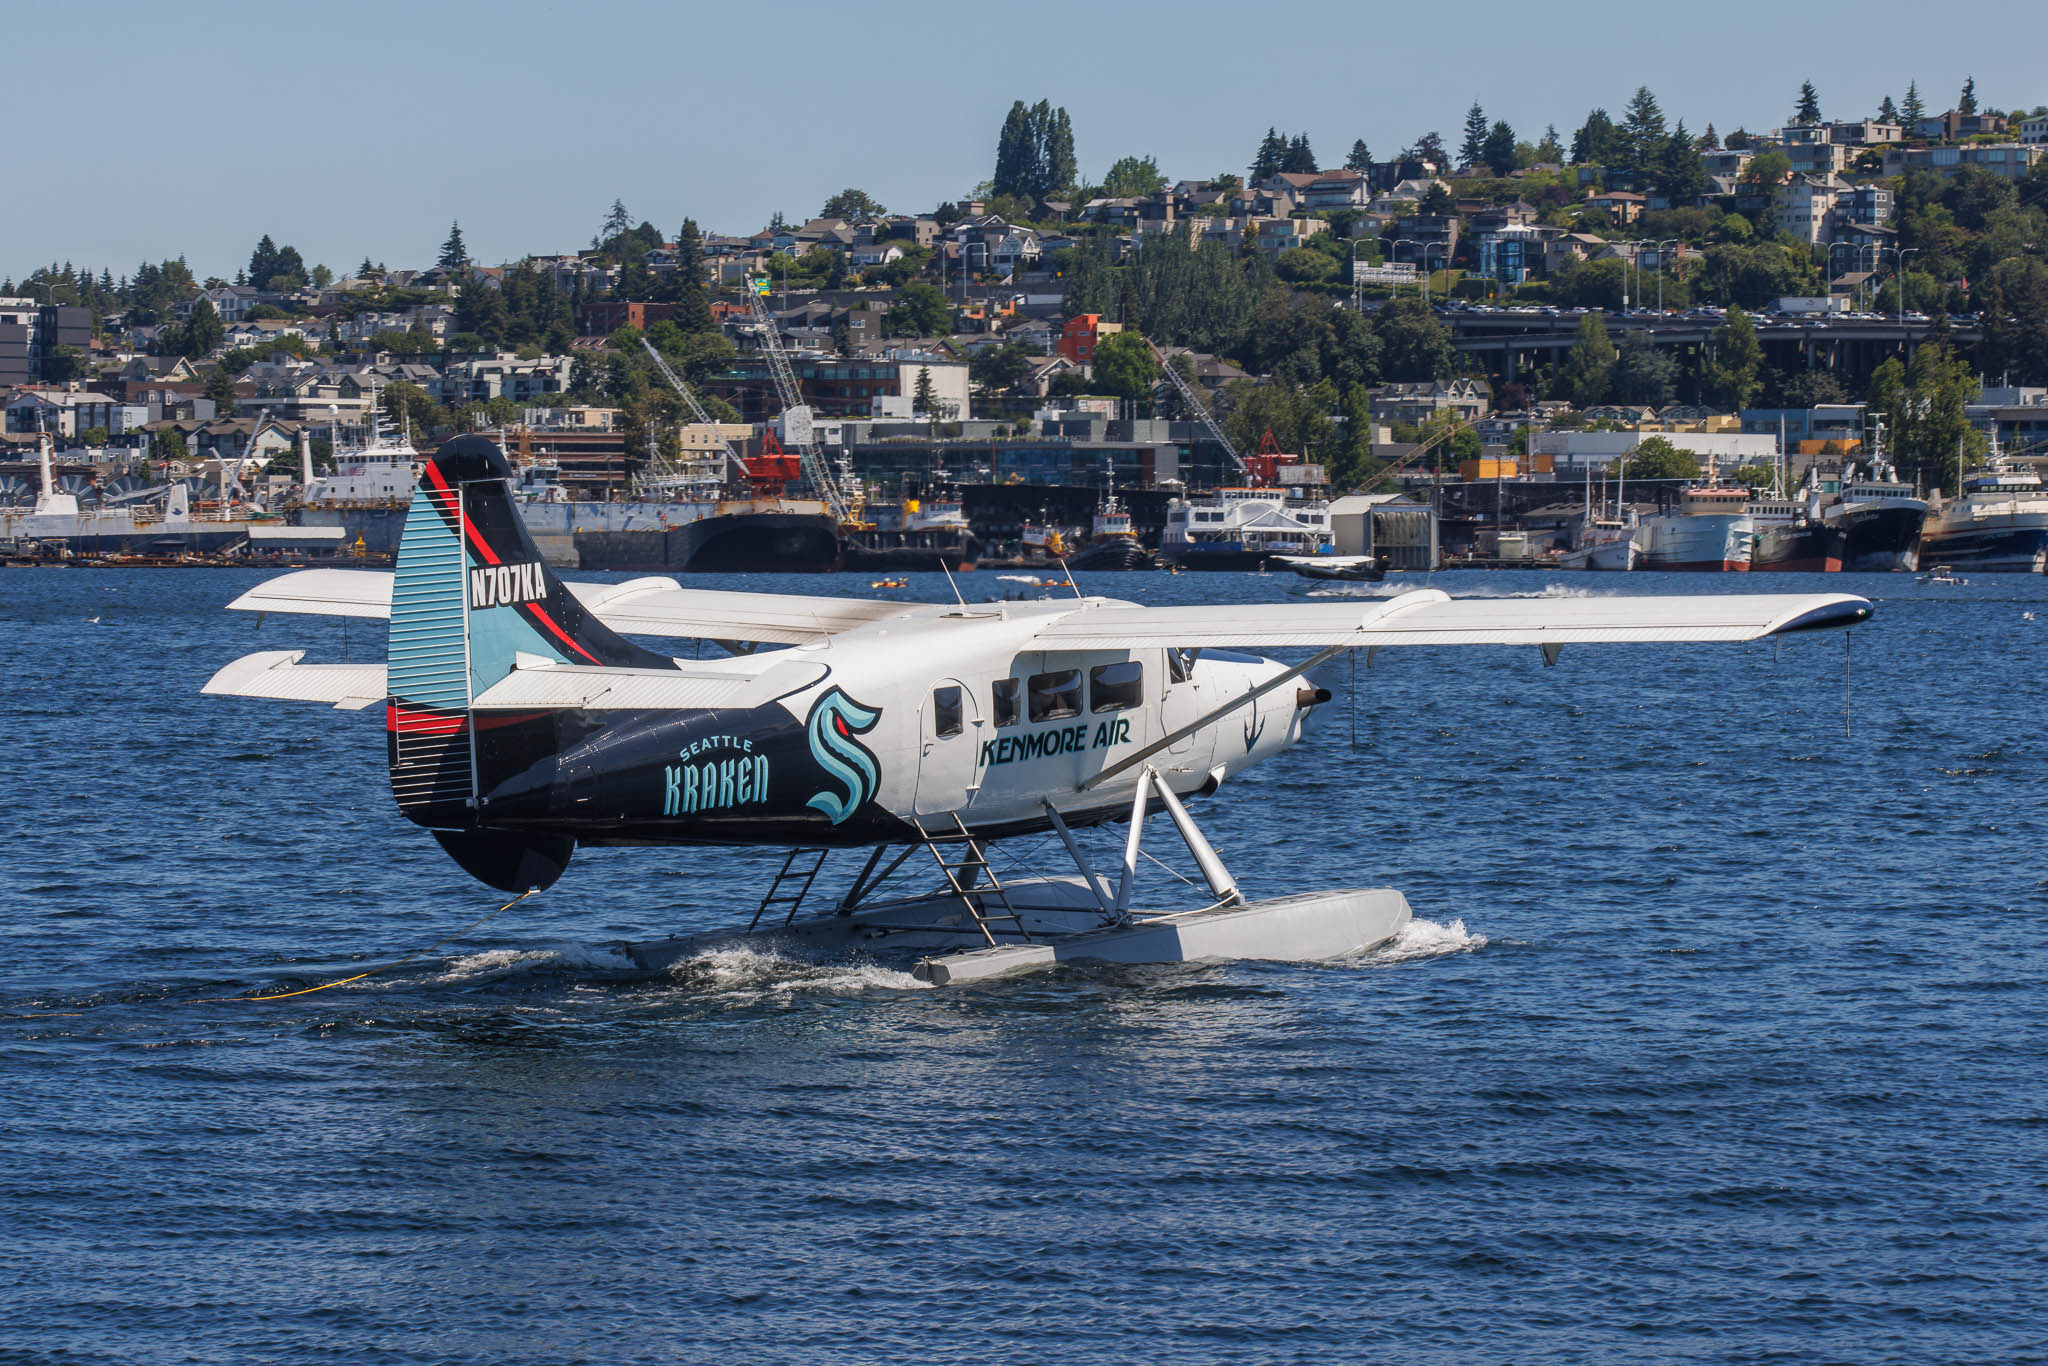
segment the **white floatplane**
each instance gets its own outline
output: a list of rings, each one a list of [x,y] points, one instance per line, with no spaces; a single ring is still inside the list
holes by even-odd
[[[771,846],[789,851],[748,927],[630,948],[650,969],[755,934],[817,949],[907,954],[928,981],[953,983],[1058,961],[1310,960],[1357,952],[1395,936],[1410,915],[1399,891],[1367,888],[1248,900],[1185,806],[1298,740],[1308,712],[1330,697],[1304,675],[1342,651],[1399,646],[1538,646],[1549,663],[1565,644],[1729,641],[1854,624],[1871,614],[1865,599],[1841,594],[1459,600],[1429,589],[1369,602],[1144,607],[1105,598],[934,604],[686,589],[670,578],[570,584],[558,579],[528,538],[507,487],[514,473],[490,440],[470,435],[447,442],[421,472],[394,572],[307,570],[268,580],[230,604],[238,610],[389,619],[388,663],[304,663],[301,650],[253,653],[220,669],[205,692],[385,709],[390,783],[398,806],[473,876],[508,893],[552,885],[579,846]],[[1205,904],[1179,911],[1132,904],[1147,814],[1165,812],[1208,886]],[[1004,879],[988,856],[992,841],[1050,831],[1073,859],[1072,875]],[[1075,828],[1128,820],[1122,866],[1097,871],[1074,836]],[[730,658],[674,659],[627,638],[691,638],[725,643]],[[889,879],[920,852],[936,863],[936,889],[885,896]],[[834,850],[865,851],[859,873],[836,897],[823,894],[819,875]],[[1234,651],[1291,647],[1315,652],[1295,665]]]

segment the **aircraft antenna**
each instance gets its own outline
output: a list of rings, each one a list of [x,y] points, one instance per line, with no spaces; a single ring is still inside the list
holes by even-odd
[[[950,569],[941,558],[940,563],[941,570],[947,578],[950,587],[955,594],[956,601],[963,609],[967,606]]]

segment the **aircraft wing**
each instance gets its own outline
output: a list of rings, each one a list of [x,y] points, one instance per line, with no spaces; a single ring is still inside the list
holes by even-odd
[[[917,603],[685,588],[669,577],[647,577],[620,583],[571,583],[566,586],[607,628],[631,635],[799,644],[915,610]],[[228,605],[235,610],[380,619],[389,617],[393,576],[390,571],[314,569],[285,574],[257,585]]]
[[[1046,649],[1351,647],[1744,641],[1775,634],[1852,625],[1870,616],[1867,600],[1847,594],[1734,594],[1691,596],[1608,596],[1585,598],[1452,598],[1439,590],[1424,589],[1379,601],[1161,607],[1097,605],[1059,617],[1034,634],[1032,645]]]

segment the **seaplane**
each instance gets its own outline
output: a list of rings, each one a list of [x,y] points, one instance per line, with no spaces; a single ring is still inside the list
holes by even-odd
[[[307,662],[297,650],[253,652],[218,669],[205,693],[384,710],[390,788],[398,809],[472,876],[498,891],[524,895],[560,880],[581,846],[767,847],[785,854],[747,925],[626,947],[637,963],[656,971],[714,947],[769,939],[803,952],[905,957],[932,984],[966,982],[1057,963],[1328,959],[1368,950],[1396,936],[1412,914],[1400,891],[1384,887],[1248,897],[1187,808],[1301,739],[1305,721],[1331,694],[1310,679],[1343,651],[1478,645],[1535,647],[1550,664],[1565,645],[1734,641],[1853,625],[1872,614],[1868,601],[1845,593],[1491,600],[1422,589],[1379,601],[1146,607],[1103,597],[924,603],[683,588],[674,578],[565,583],[544,560],[519,519],[505,453],[485,436],[452,438],[422,466],[393,571],[306,569],[265,581],[228,605],[241,611],[387,620],[385,662]],[[1148,815],[1166,816],[1199,876],[1195,906],[1142,908],[1135,893]],[[1003,875],[992,852],[1022,835],[1063,847],[1073,869]],[[1076,831],[1127,822],[1122,862],[1095,866]],[[674,657],[649,646],[671,639],[723,646],[712,659]],[[1310,652],[1294,664],[1250,652],[1266,649]]]

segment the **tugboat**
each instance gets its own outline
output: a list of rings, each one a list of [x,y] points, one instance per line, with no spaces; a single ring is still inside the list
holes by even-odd
[[[1112,490],[1106,490],[1094,515],[1089,534],[1069,561],[1071,567],[1077,569],[1129,571],[1151,568],[1152,559],[1134,532],[1132,514]]]

